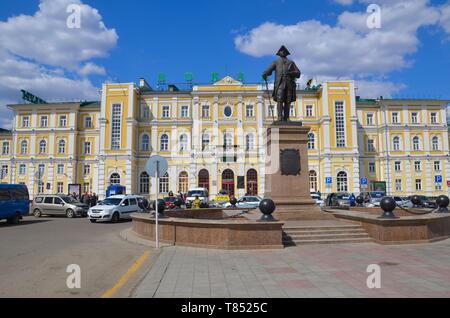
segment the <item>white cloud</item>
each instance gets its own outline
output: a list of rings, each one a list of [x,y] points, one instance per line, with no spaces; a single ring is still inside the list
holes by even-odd
[[[441,9],[441,13],[440,24],[445,31],[450,34],[450,3],[449,3],[445,5],[444,5],[439,9]]]
[[[96,74],[99,75],[105,75],[106,73],[106,72],[105,68],[99,66],[93,63],[88,63],[84,65],[78,72],[80,75],[85,76]]]
[[[394,94],[399,92],[407,86],[403,84],[394,83],[389,81],[369,80],[357,80],[356,83],[357,90],[356,95],[364,97],[375,98],[379,98],[377,97],[383,96],[383,98],[392,98]]]
[[[26,89],[48,101],[55,100],[62,100],[99,99],[98,91],[86,76],[94,74],[105,75],[107,71],[102,67],[95,64],[90,60],[108,56],[108,52],[116,46],[118,38],[115,30],[106,28],[99,13],[96,9],[82,3],[78,0],[41,0],[38,11],[33,16],[23,15],[9,18],[6,22],[0,22],[0,88],[0,127],[10,127],[11,111],[6,109],[5,104],[20,102],[20,89]],[[81,29],[68,29],[66,22],[69,15],[66,11],[68,4],[81,4]]]
[[[392,1],[382,0],[377,2],[382,5],[381,17],[382,23],[382,29],[368,29],[366,21],[368,16],[367,12],[344,12],[339,16],[336,25],[328,25],[316,20],[301,21],[294,25],[284,25],[267,22],[253,29],[249,33],[235,37],[235,45],[238,50],[251,56],[260,57],[274,54],[282,44],[286,45],[293,54],[292,58],[297,62],[305,75],[326,78],[354,78],[360,81],[363,93],[370,97],[382,95],[387,96],[401,89],[402,85],[383,81],[377,81],[376,77],[385,76],[391,72],[409,67],[414,64],[413,55],[418,50],[420,43],[417,33],[421,27],[438,24],[441,18],[440,8],[430,5],[427,0],[404,0]],[[363,3],[372,3],[368,0],[359,0]]]
[[[353,0],[332,0],[335,2],[342,5],[349,5],[353,4]]]

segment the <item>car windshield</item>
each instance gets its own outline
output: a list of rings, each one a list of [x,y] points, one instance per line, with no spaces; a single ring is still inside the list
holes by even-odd
[[[123,199],[113,198],[109,198],[105,200],[104,200],[102,204],[103,205],[114,206],[118,206],[122,200]]]
[[[375,198],[373,199],[377,198],[381,199],[382,198],[386,195],[385,194],[384,192],[371,192],[370,194],[372,198]]]
[[[349,200],[350,195],[348,194],[337,194],[336,197],[337,199],[348,200]]]
[[[70,204],[71,203],[79,203],[79,201],[73,198],[68,196],[65,196],[60,198],[65,202]]]
[[[188,197],[193,197],[197,196],[201,197],[205,197],[205,195],[204,191],[200,190],[192,190],[194,191],[189,191],[188,193]]]
[[[169,202],[175,202],[176,201],[176,197],[166,197],[165,199],[164,197],[164,201]]]

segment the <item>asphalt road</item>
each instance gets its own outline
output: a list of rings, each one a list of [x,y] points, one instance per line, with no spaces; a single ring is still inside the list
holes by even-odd
[[[92,224],[86,219],[44,218],[25,217],[18,226],[7,225],[5,221],[0,221],[0,297],[30,297],[34,298],[51,297],[100,297],[108,291],[111,297],[129,297],[135,287],[150,269],[151,265],[156,258],[157,254],[149,248],[124,241],[120,236],[121,231],[131,227],[131,222],[124,222],[116,224]],[[81,269],[81,289],[68,289],[66,282],[69,275],[66,271],[70,264],[78,264]],[[144,257],[149,251],[151,256],[147,258],[138,269],[134,263]]]

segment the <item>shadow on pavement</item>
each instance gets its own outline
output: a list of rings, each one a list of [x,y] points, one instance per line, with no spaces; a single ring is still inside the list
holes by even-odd
[[[53,220],[22,220],[17,224],[9,224],[5,221],[0,221],[0,228],[17,227],[28,225],[36,224],[41,223],[51,222]]]

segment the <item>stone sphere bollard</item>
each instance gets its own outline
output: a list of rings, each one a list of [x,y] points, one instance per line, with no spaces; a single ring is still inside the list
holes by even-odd
[[[259,221],[264,222],[271,222],[276,221],[272,215],[275,210],[276,210],[276,206],[273,200],[269,199],[265,199],[260,202],[259,208],[263,215]]]
[[[439,213],[450,213],[448,207],[450,204],[450,200],[448,196],[442,195],[436,199],[436,203],[438,207],[436,211],[434,212]]]
[[[356,199],[356,203],[360,206],[362,206],[364,202],[364,198],[362,196],[358,196]]]
[[[163,199],[158,199],[158,200],[154,202],[153,207],[156,213],[156,205],[157,203],[158,211],[158,218],[163,218],[165,217],[164,213],[163,213],[166,207],[165,202]]]
[[[236,201],[238,200],[234,197],[230,199],[230,203],[235,209],[236,207],[236,205],[238,201]]]
[[[411,202],[412,202],[414,206],[412,207],[417,208],[421,208],[422,206],[422,202],[421,198],[417,195],[413,195],[411,198]]]
[[[177,209],[180,209],[183,204],[183,200],[182,202],[181,198],[177,198],[174,202],[174,206],[175,205]]]
[[[397,206],[396,202],[393,198],[389,197],[385,197],[381,199],[380,206],[381,208],[384,212],[380,218],[385,219],[395,219],[396,217],[394,213],[393,212]]]

